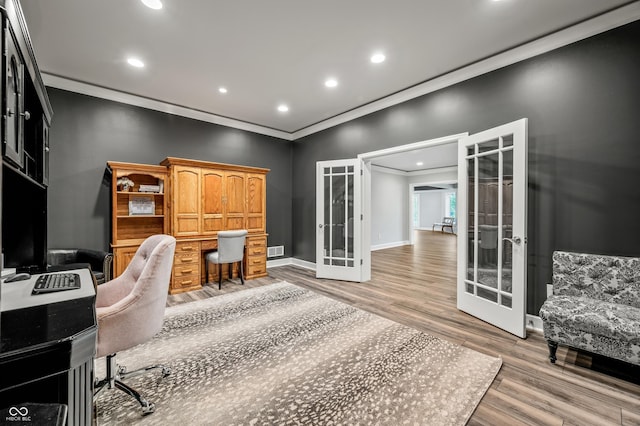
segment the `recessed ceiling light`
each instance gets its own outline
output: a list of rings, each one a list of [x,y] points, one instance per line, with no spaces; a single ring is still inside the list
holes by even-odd
[[[325,84],[326,87],[332,88],[337,86],[338,84],[337,80],[330,78],[331,79],[327,79],[324,84]]]
[[[219,87],[218,91],[223,94],[225,94],[229,91],[224,87]]]
[[[420,161],[421,162],[417,162],[416,165],[418,166],[422,166],[424,163]]]
[[[282,104],[277,107],[277,109],[278,111],[283,112],[287,112],[289,111],[289,107],[286,105]]]
[[[131,57],[127,59],[128,64],[135,67],[140,68],[144,67],[146,65],[140,59],[133,57]]]
[[[152,9],[157,10],[162,9],[163,6],[161,0],[141,0],[144,5]]]
[[[386,58],[384,54],[380,53],[374,53],[376,54],[372,55],[370,59],[372,63],[380,63],[384,61],[385,61]]]

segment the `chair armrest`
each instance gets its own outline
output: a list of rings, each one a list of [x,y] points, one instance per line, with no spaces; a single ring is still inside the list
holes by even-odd
[[[111,253],[107,253],[103,261],[103,270],[105,281],[106,282],[111,280],[112,278],[112,274],[113,254]]]
[[[52,266],[69,264],[72,263],[77,263],[78,249],[47,249],[47,264]]]

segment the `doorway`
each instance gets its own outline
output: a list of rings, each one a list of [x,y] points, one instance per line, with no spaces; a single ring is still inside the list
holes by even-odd
[[[369,247],[373,250],[393,247],[401,245],[411,245],[415,243],[414,226],[414,207],[412,201],[414,189],[420,186],[452,187],[457,184],[458,141],[469,134],[463,133],[362,154],[357,157],[362,163],[364,181],[362,190],[364,211],[371,213],[364,216],[363,231],[363,248]],[[366,257],[366,249],[362,252]]]

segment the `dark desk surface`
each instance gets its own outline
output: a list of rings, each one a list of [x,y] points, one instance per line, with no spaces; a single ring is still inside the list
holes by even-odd
[[[97,323],[95,313],[95,285],[89,269],[81,269],[72,271],[80,275],[82,285],[80,289],[37,295],[30,295],[38,275],[33,276],[28,280],[0,284],[1,297],[0,338],[0,391],[38,378],[68,370],[94,356],[97,331]]]

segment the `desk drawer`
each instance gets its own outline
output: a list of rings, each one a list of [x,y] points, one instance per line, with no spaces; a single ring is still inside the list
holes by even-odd
[[[266,254],[266,248],[265,244],[260,246],[251,246],[247,247],[247,256],[265,256]]]
[[[174,273],[174,277],[171,283],[170,293],[173,294],[192,290],[201,288],[200,279],[199,274],[193,274],[181,276],[176,276]]]
[[[248,237],[246,243],[247,248],[262,247],[266,247],[266,237],[262,236],[258,237]]]
[[[266,263],[259,263],[255,264],[247,264],[246,278],[250,279],[255,278],[262,276],[266,276]]]
[[[201,246],[201,250],[204,252],[213,250],[217,249],[218,243],[217,245],[217,240],[204,240],[200,242]]]
[[[200,269],[199,271],[199,266],[196,262],[184,265],[174,265],[174,277],[178,278],[179,277],[187,276],[192,275],[199,275]]]
[[[198,265],[199,257],[199,252],[195,252],[193,253],[176,253],[174,260],[174,266],[176,267],[181,265],[190,264],[194,264]]]
[[[198,253],[200,250],[200,241],[181,241],[176,244],[175,255],[186,253]]]

